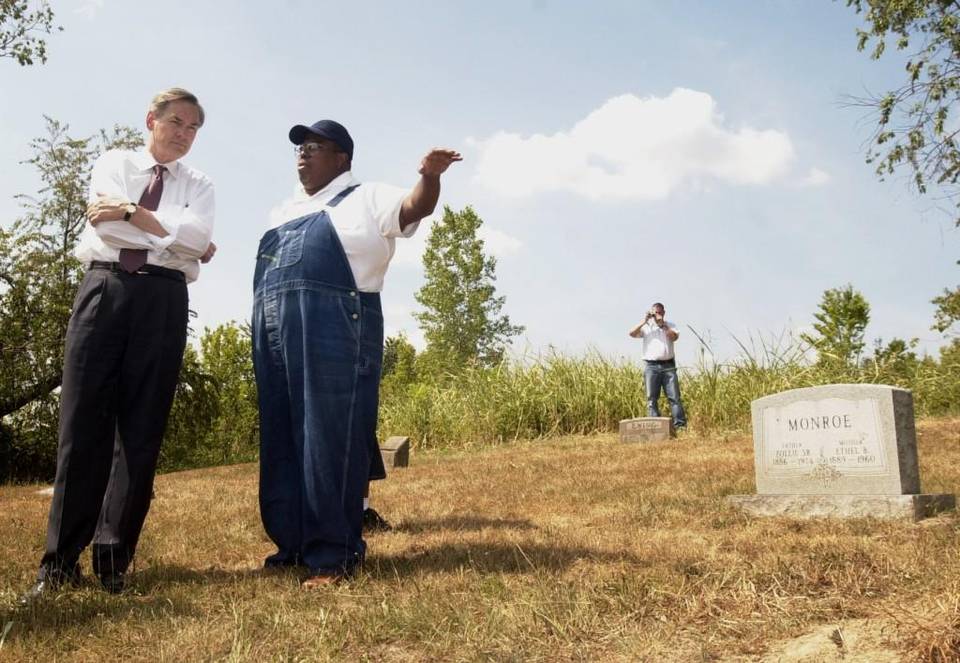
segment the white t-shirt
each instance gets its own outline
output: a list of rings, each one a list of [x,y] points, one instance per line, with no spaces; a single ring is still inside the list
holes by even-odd
[[[672,340],[666,335],[667,328],[676,331],[676,325],[668,321],[664,320],[664,328],[658,326],[652,320],[646,323],[641,327],[641,331],[643,343],[643,359],[650,361],[664,361],[674,358],[674,345]]]
[[[293,197],[285,201],[270,212],[270,227],[276,227],[294,219],[325,210],[330,217],[345,252],[358,289],[363,292],[378,292],[382,290],[385,274],[395,250],[395,237],[412,237],[420,223],[410,223],[402,232],[400,226],[400,209],[408,192],[401,188],[379,183],[360,183],[349,171],[338,176],[323,189],[310,196],[298,185]],[[362,184],[333,207],[327,207],[327,203],[346,188],[357,184]]]

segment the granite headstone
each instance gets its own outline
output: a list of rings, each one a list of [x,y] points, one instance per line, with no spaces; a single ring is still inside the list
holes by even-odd
[[[859,516],[920,518],[955,506],[954,495],[921,495],[912,395],[908,390],[882,385],[860,384],[839,384],[791,390],[758,399],[751,403],[757,496],[730,496],[730,502],[758,515],[788,515],[800,517],[829,516],[851,517]]]

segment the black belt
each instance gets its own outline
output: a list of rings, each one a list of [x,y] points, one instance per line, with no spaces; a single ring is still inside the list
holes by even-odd
[[[672,358],[665,360],[645,360],[645,362],[650,364],[665,365],[674,365],[676,360]]]
[[[119,262],[97,261],[92,261],[88,264],[90,269],[103,269],[122,274],[139,275],[149,275],[158,276],[175,280],[185,283],[185,274],[181,271],[149,264],[145,264],[135,272],[129,273],[123,268]]]

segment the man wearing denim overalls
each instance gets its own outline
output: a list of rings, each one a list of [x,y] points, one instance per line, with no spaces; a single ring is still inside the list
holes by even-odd
[[[418,182],[411,191],[376,183],[362,183],[350,173],[355,144],[345,127],[331,120],[321,120],[309,126],[297,125],[290,130],[300,184],[293,197],[271,212],[271,228],[260,241],[254,278],[253,351],[261,423],[260,508],[265,529],[279,550],[265,560],[266,567],[300,567],[307,572],[302,587],[310,589],[350,577],[362,565],[366,547],[362,537],[363,499],[368,480],[385,476],[376,436],[378,395],[383,349],[383,319],[379,295],[397,237],[411,237],[422,219],[433,213],[439,198],[441,174],[462,156],[446,149],[433,149],[421,160]]]
[[[644,322],[630,331],[630,336],[643,339],[643,356],[645,363],[644,373],[647,402],[648,416],[661,417],[658,403],[662,387],[666,395],[671,408],[673,427],[679,429],[686,426],[686,416],[682,405],[673,344],[679,337],[675,324],[665,320],[665,308],[660,302],[654,304],[647,313]]]

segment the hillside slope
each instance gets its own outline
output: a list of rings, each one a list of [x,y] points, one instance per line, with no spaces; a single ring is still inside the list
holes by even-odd
[[[752,441],[746,436],[700,438],[689,434],[668,443],[623,446],[612,435],[521,443],[472,453],[414,454],[409,468],[393,470],[387,480],[373,485],[373,504],[396,526],[392,532],[368,536],[369,552],[364,574],[349,583],[311,593],[300,591],[295,573],[262,572],[262,559],[273,550],[258,521],[256,465],[225,467],[160,476],[128,592],[108,596],[89,582],[22,612],[12,607],[17,594],[29,585],[42,550],[48,497],[36,494],[40,486],[0,487],[0,661],[41,660],[208,661],[420,660],[799,661],[893,661],[940,652],[950,661],[960,650],[960,522],[953,513],[911,525],[868,520],[803,522],[749,519],[724,505],[723,495],[753,492]],[[933,420],[917,424],[924,492],[958,492],[960,481],[960,420]]]

